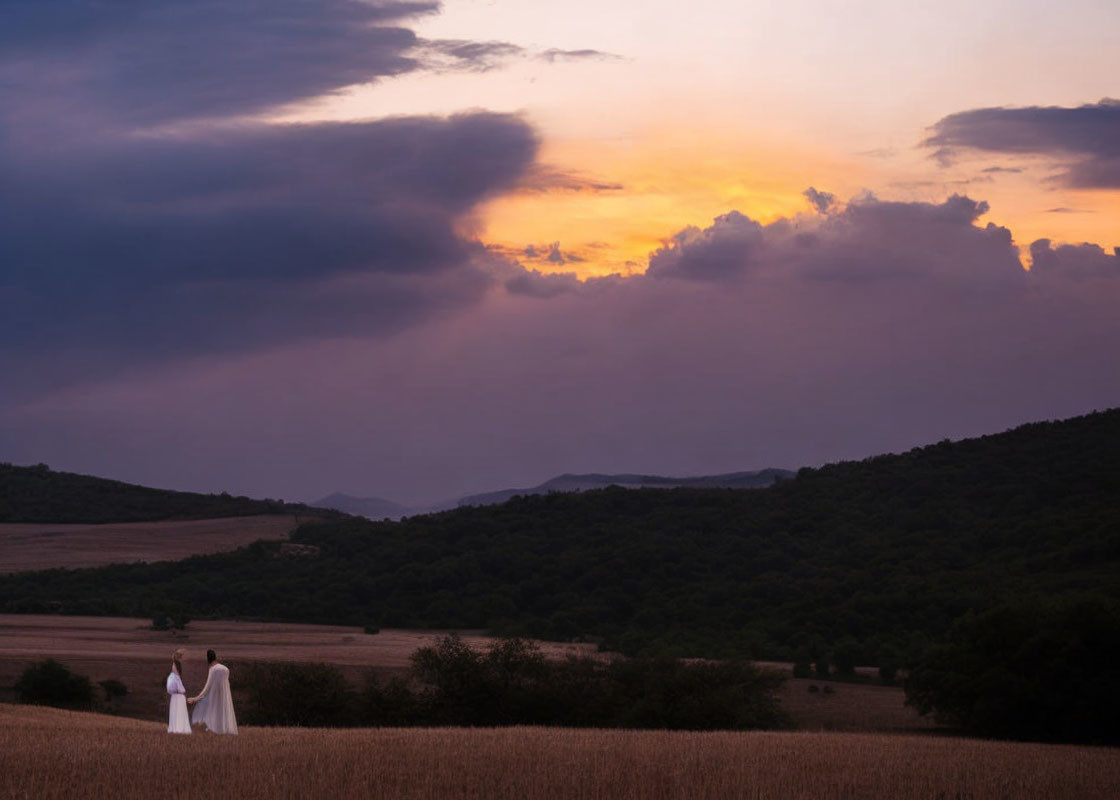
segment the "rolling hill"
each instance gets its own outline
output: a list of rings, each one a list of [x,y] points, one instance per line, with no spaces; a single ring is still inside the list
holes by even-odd
[[[193,617],[242,617],[407,627],[485,628],[558,639],[589,638],[629,652],[790,658],[816,649],[844,647],[864,664],[917,651],[963,614],[1020,599],[1048,601],[1093,595],[1120,598],[1120,409],[1058,422],[1036,423],[998,434],[801,471],[767,489],[609,489],[519,497],[500,505],[467,507],[397,522],[339,520],[301,526],[292,540],[310,547],[302,557],[284,556],[278,544],[258,543],[237,552],[163,564],[19,574],[0,578],[0,610],[146,616],[172,606],[186,607]]]
[[[338,516],[331,512],[272,499],[258,500],[227,494],[202,494],[153,488],[91,476],[52,470],[45,465],[23,466],[1,463],[0,468],[0,523],[114,523],[223,518],[269,514],[315,514],[319,516]]]

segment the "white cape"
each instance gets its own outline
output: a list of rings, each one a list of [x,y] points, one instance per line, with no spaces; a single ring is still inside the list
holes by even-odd
[[[199,696],[200,698],[194,708],[192,716],[193,723],[202,725],[212,732],[224,734],[237,734],[238,730],[229,683],[229,669],[220,663],[215,663],[209,670],[206,684]]]
[[[170,697],[168,733],[187,734],[192,734],[187,707],[185,689],[178,674],[172,670],[167,679],[166,687]]]

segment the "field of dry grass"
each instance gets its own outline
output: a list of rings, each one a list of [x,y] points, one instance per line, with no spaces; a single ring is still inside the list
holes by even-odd
[[[945,737],[820,733],[689,733],[518,728],[498,729],[396,729],[336,730],[243,728],[239,737],[167,735],[162,724],[47,709],[0,705],[0,797],[43,799],[79,796],[133,798],[225,797],[246,800],[283,797],[376,797],[382,800],[468,798],[535,800],[546,798],[747,798],[835,800],[1082,800],[1120,797],[1120,751],[1115,749],[978,741]]]
[[[0,699],[15,699],[11,689],[20,674],[31,662],[49,657],[59,660],[75,672],[89,676],[94,682],[109,679],[121,680],[130,690],[117,709],[124,715],[156,720],[166,715],[167,698],[163,683],[169,669],[171,651],[180,646],[188,651],[183,663],[185,684],[190,692],[200,689],[206,675],[205,651],[213,647],[233,670],[246,661],[325,662],[339,666],[347,676],[358,680],[367,667],[387,674],[405,669],[414,650],[433,643],[438,631],[384,630],[373,636],[355,627],[224,621],[194,621],[183,631],[153,631],[150,620],[108,617],[84,617],[45,615],[0,615]],[[542,643],[542,648],[549,656],[594,652],[593,646]],[[484,647],[491,639],[469,632],[462,637],[476,647]]]
[[[163,685],[172,649],[185,646],[184,675],[188,690],[198,689],[206,674],[205,651],[213,647],[232,669],[248,661],[326,662],[337,666],[357,684],[367,668],[384,675],[405,671],[414,650],[432,644],[439,632],[386,629],[372,636],[355,627],[226,621],[194,621],[183,631],[152,631],[149,619],[44,615],[0,615],[0,700],[15,700],[12,688],[22,670],[34,661],[51,656],[95,682],[114,678],[126,684],[130,694],[118,702],[118,713],[142,719],[161,719],[166,712],[167,699]],[[811,731],[903,732],[930,729],[936,726],[904,705],[903,693],[899,688],[790,679],[779,692],[780,703],[799,729]],[[543,652],[552,657],[595,654],[593,645],[540,642]],[[483,648],[492,640],[480,634],[466,633],[462,637],[475,648]],[[763,663],[763,667],[789,672],[789,664]],[[833,692],[818,691],[828,684]]]
[[[100,566],[112,563],[177,560],[191,556],[233,550],[259,539],[286,540],[298,523],[293,515],[262,515],[258,516],[200,520],[100,524],[96,525],[71,524],[0,523],[0,571],[4,573],[62,567],[71,568]]]

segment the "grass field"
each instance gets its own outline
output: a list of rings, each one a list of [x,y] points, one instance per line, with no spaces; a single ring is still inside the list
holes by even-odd
[[[185,683],[189,692],[200,689],[207,673],[205,651],[213,647],[233,670],[246,661],[326,662],[340,667],[343,673],[357,681],[368,667],[384,674],[403,671],[415,649],[434,643],[438,631],[384,630],[373,636],[355,627],[226,621],[192,621],[185,631],[154,631],[150,620],[108,617],[83,617],[52,615],[0,615],[0,700],[15,700],[12,688],[22,670],[34,661],[51,656],[96,682],[107,679],[121,680],[130,690],[118,708],[119,713],[143,719],[160,719],[166,716],[168,703],[164,687],[173,649],[183,646],[188,651],[183,663]],[[567,653],[594,653],[594,646],[541,643],[543,651],[557,658]],[[462,637],[476,647],[484,647],[491,639],[469,632]]]
[[[534,800],[541,798],[747,798],[835,800],[1084,800],[1120,797],[1120,753],[1117,749],[994,742],[927,736],[818,733],[706,733],[607,731],[531,728],[485,729],[380,729],[348,730],[243,728],[239,737],[167,735],[162,724],[47,709],[0,704],[0,796],[14,798],[113,797],[119,800],[192,797],[255,798],[313,797],[436,800],[467,798]]]
[[[191,556],[233,550],[259,539],[285,540],[298,523],[293,515],[261,515],[257,516],[199,520],[97,524],[0,523],[0,571],[4,573],[62,567],[71,568],[100,566],[113,563],[177,560]]]
[[[130,689],[115,709],[122,715],[157,721],[166,715],[167,700],[164,685],[172,650],[185,646],[184,677],[188,691],[199,689],[206,676],[205,650],[214,648],[232,669],[248,661],[324,662],[338,666],[347,677],[359,684],[365,670],[372,668],[383,676],[404,671],[414,650],[432,644],[438,632],[386,629],[373,636],[355,627],[224,621],[192,621],[185,631],[152,631],[149,620],[106,617],[81,617],[50,615],[0,615],[0,700],[15,700],[12,688],[22,670],[34,661],[51,656],[96,682],[116,678]],[[870,685],[831,683],[832,692],[809,692],[809,686],[825,687],[820,680],[788,680],[779,692],[781,705],[801,730],[902,732],[934,728],[934,724],[905,706],[901,689]],[[595,654],[594,645],[541,642],[540,646],[549,657]],[[467,633],[462,637],[478,649],[487,646],[489,637]],[[790,665],[767,663],[761,666],[788,672]]]

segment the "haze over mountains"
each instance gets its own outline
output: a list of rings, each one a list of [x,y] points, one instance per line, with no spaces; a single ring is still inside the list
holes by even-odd
[[[792,471],[775,468],[756,471],[746,471],[705,476],[681,477],[626,473],[612,474],[595,473],[577,474],[566,473],[529,488],[512,488],[468,495],[422,507],[408,507],[380,497],[357,497],[337,492],[310,504],[315,507],[335,510],[372,519],[398,519],[404,516],[436,512],[459,507],[501,504],[514,497],[547,494],[553,492],[580,492],[616,486],[624,488],[763,488],[794,475]]]

